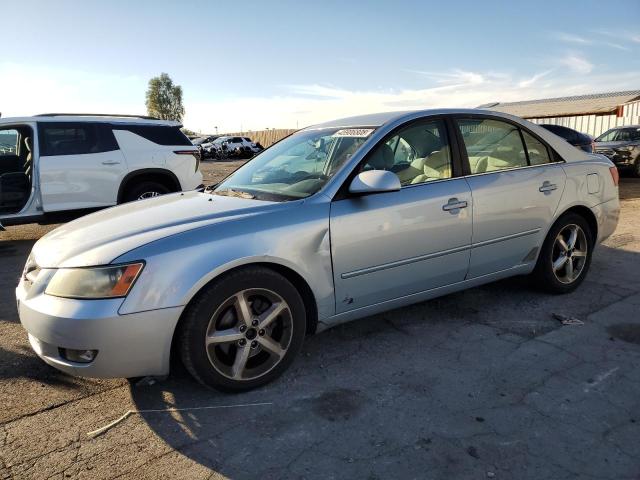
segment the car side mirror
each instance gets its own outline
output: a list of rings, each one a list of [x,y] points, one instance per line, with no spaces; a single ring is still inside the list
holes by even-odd
[[[399,191],[401,188],[401,184],[397,175],[393,172],[382,170],[370,170],[359,173],[352,181],[349,188],[349,192],[353,194],[363,195],[377,193]]]

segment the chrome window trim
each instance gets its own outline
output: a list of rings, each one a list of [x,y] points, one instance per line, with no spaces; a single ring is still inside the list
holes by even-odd
[[[530,165],[518,167],[513,167],[496,170],[488,172],[472,173],[468,175],[465,175],[461,178],[465,178],[477,176],[495,174],[506,172],[520,170],[534,168],[545,167],[559,165],[567,162],[563,160],[562,161],[548,162],[550,163],[535,165]]]

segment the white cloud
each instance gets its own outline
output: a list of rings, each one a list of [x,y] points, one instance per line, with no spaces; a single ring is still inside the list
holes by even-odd
[[[571,43],[587,45],[592,43],[592,41],[578,35],[568,33],[564,32],[560,32],[555,35],[557,39],[564,42]]]
[[[592,30],[595,34],[615,39],[619,41],[635,43],[640,43],[640,33],[627,30],[612,31],[610,30],[600,29],[598,30]],[[619,47],[623,46],[618,43],[608,43],[609,46]],[[625,49],[630,50],[628,47],[622,47]]]
[[[503,102],[637,88],[638,71],[631,71],[606,75],[593,71],[593,65],[579,55],[573,54],[561,59],[549,59],[548,64],[556,64],[556,68],[533,73],[527,77],[499,71],[473,71],[460,69],[438,72],[420,72],[417,78],[424,80],[424,88],[347,89],[334,85],[308,84],[283,86],[281,95],[229,97],[219,100],[193,95],[188,84],[183,84],[186,113],[184,122],[187,127],[204,132],[214,132],[217,125],[220,132],[272,128],[290,128],[301,127],[331,119],[372,112],[449,107],[475,107],[484,103],[498,101]],[[146,80],[133,76],[123,76],[11,64],[0,64],[0,110],[4,116],[30,115],[49,111],[123,113],[145,113],[144,96],[147,84]]]
[[[58,112],[97,113],[102,112],[126,114],[139,114],[145,112],[144,98],[146,86],[146,81],[134,76],[127,76],[36,66],[30,66],[14,63],[0,63],[0,110],[3,116],[11,116],[30,115],[49,112]]]
[[[522,88],[527,87],[529,87],[537,83],[543,78],[547,76],[553,72],[553,70],[547,70],[536,74],[531,77],[527,79],[522,80],[518,82],[518,86]]]
[[[567,43],[585,46],[591,45],[596,46],[603,46],[624,51],[630,51],[630,48],[617,42],[613,42],[594,37],[593,35],[588,38],[578,35],[565,32],[559,32],[553,36],[558,40]],[[640,41],[640,34],[637,38],[630,34],[620,35],[605,31],[594,31],[599,37],[603,36],[625,41]]]
[[[590,73],[595,66],[584,57],[578,54],[567,54],[567,55],[559,59],[559,63],[567,67],[571,70],[577,73],[582,74],[586,74]]]

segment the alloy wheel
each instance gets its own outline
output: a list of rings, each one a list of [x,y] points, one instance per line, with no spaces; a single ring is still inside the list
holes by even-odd
[[[152,191],[148,192],[145,192],[140,195],[139,194],[138,200],[139,200],[156,197],[161,195],[161,193],[156,191]]]
[[[580,226],[573,224],[569,224],[560,231],[555,240],[552,251],[552,270],[558,281],[564,284],[571,284],[579,278],[583,270],[587,260],[588,250],[588,245],[585,233]]]
[[[240,291],[226,300],[219,306],[210,319],[205,340],[205,347],[211,365],[222,375],[232,380],[243,381],[259,378],[273,369],[284,357],[291,343],[293,324],[291,310],[285,300],[273,291],[266,289],[249,289]]]

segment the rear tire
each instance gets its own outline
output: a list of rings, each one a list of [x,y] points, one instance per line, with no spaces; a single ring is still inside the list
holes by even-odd
[[[261,267],[248,267],[225,275],[204,288],[186,309],[178,335],[178,343],[183,363],[192,376],[202,384],[223,391],[246,391],[269,383],[283,373],[293,361],[302,346],[306,329],[306,313],[303,301],[296,288],[285,278],[272,270]]]
[[[640,178],[640,154],[635,160],[633,169],[633,173],[636,178]]]
[[[164,185],[158,182],[152,181],[144,181],[127,188],[124,197],[124,202],[129,202],[162,195],[170,193],[170,190]]]
[[[590,226],[583,216],[573,213],[567,213],[558,219],[549,232],[541,249],[535,269],[532,275],[532,279],[535,286],[548,292],[556,294],[565,294],[573,291],[584,281],[591,263],[594,241]]]

